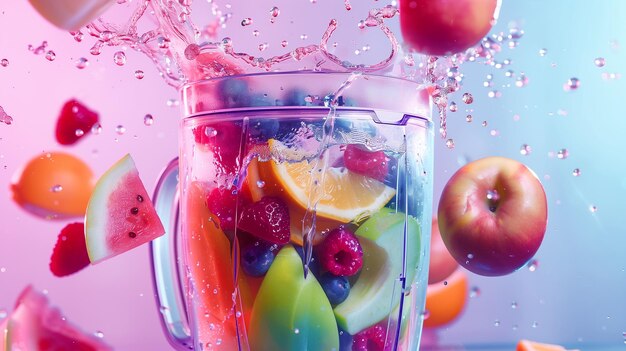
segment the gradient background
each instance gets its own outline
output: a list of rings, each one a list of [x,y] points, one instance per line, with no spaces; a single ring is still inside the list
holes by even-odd
[[[517,25],[526,32],[515,49],[504,48],[496,60],[511,59],[511,64],[503,69],[468,63],[461,68],[465,75],[463,90],[450,98],[458,103],[459,112],[449,114],[449,133],[457,146],[451,151],[437,138],[435,152],[435,200],[451,174],[469,160],[496,154],[516,159],[530,166],[543,181],[549,200],[549,224],[544,243],[535,257],[539,264],[535,272],[525,268],[506,277],[487,278],[469,274],[471,286],[480,289],[480,295],[470,298],[462,316],[454,323],[437,331],[442,343],[452,345],[511,344],[522,338],[565,344],[582,349],[597,343],[620,350],[626,341],[626,158],[623,154],[626,126],[623,107],[626,91],[621,74],[626,66],[623,45],[626,41],[626,1],[581,1],[504,0],[499,22],[491,33],[505,32]],[[84,159],[98,176],[128,151],[133,155],[145,183],[151,186],[165,163],[175,156],[179,108],[168,106],[168,99],[177,99],[177,91],[165,85],[148,59],[128,49],[126,66],[114,66],[110,47],[97,57],[89,55],[90,40],[77,44],[69,34],[48,24],[23,0],[12,0],[0,2],[0,57],[10,60],[8,67],[0,67],[0,105],[15,119],[12,125],[0,124],[0,202],[0,310],[10,311],[19,292],[28,284],[47,292],[52,304],[59,306],[67,317],[88,332],[102,331],[105,341],[119,350],[169,350],[159,324],[152,290],[146,246],[61,280],[49,273],[48,260],[58,232],[68,221],[46,221],[24,212],[12,202],[8,188],[13,173],[29,159],[43,151],[65,150]],[[100,113],[103,133],[86,137],[73,147],[62,147],[54,141],[54,125],[62,103],[74,96]],[[45,39],[58,57],[52,62],[27,50],[29,44],[37,46]],[[527,75],[530,84],[520,89],[504,73],[508,69]],[[565,92],[562,85],[575,76],[582,82],[578,90]],[[83,55],[90,60],[90,66],[80,71],[73,62]],[[463,92],[472,92],[475,103],[466,106],[459,99]],[[144,126],[142,117],[149,112],[155,117],[153,126]],[[487,74],[493,74],[494,87],[482,87]],[[533,152],[524,157],[519,151],[522,144],[530,145]],[[569,152],[568,159],[558,159],[555,153],[565,147]],[[593,64],[596,57],[606,58],[606,66],[599,68]],[[136,68],[146,72],[143,81],[133,78]],[[128,131],[123,135],[115,134],[116,125],[124,125]],[[501,93],[500,98],[488,98],[488,92],[494,89]],[[475,116],[472,124],[464,121],[468,112]],[[579,178],[571,175],[574,168],[582,170]]]

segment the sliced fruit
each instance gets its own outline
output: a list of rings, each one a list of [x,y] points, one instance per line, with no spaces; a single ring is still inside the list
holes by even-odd
[[[278,163],[273,160],[266,162],[258,162],[260,178],[265,181],[266,187],[276,190],[289,202],[305,210],[310,200],[319,200],[316,207],[317,216],[334,220],[342,223],[346,223],[370,216],[381,208],[396,194],[394,189],[372,178],[351,172],[344,168],[329,167],[323,175],[323,188],[313,189],[311,182],[313,172],[322,172],[322,169],[315,169],[315,162],[304,161],[291,163],[287,162]],[[269,140],[270,149],[276,148],[277,140]]]
[[[61,230],[52,254],[49,267],[52,273],[56,276],[61,277],[73,274],[88,266],[90,262],[85,243],[84,227],[84,223],[70,223]]]
[[[94,178],[93,173],[89,166],[80,159],[70,154],[61,152],[47,152],[39,155],[32,159],[22,168],[17,171],[12,179],[11,186],[14,201],[23,208],[34,215],[48,219],[61,219],[71,217],[83,217],[94,185]]]
[[[206,208],[206,184],[194,182],[189,185],[186,203],[186,214],[184,219],[187,235],[187,249],[189,253],[188,261],[196,263],[190,265],[192,280],[196,293],[194,297],[198,337],[202,344],[222,345],[225,350],[237,349],[237,343],[234,275],[230,241],[217,224],[218,218]]]
[[[219,187],[212,190],[207,197],[207,206],[209,210],[219,218],[219,224],[223,231],[230,231],[235,229],[235,221],[237,212],[241,210],[243,206],[251,201],[247,196],[247,193],[243,192],[240,195],[232,189],[228,189],[224,187]]]
[[[65,319],[61,314],[59,310],[48,305],[48,301],[46,297],[29,286],[23,291],[18,299],[15,309],[7,320],[5,346],[6,351],[28,350],[51,351],[65,350],[88,351],[107,351],[112,349],[96,337],[84,333]]]
[[[263,281],[254,304],[250,323],[249,338],[250,344],[259,350],[309,351],[320,350],[337,350],[339,346],[339,336],[336,323],[331,306],[323,290],[312,273],[305,278],[300,257],[296,251],[290,244],[280,250]]]
[[[58,142],[63,145],[71,145],[90,133],[92,128],[99,120],[98,114],[88,108],[83,104],[75,99],[71,99],[64,104],[57,121],[55,135]]]
[[[442,326],[455,320],[461,313],[466,303],[468,291],[468,285],[467,276],[462,269],[458,269],[443,282],[432,284],[427,286],[427,293],[425,307],[428,316],[424,321],[424,327],[430,328]]]
[[[85,218],[85,232],[87,249],[91,263],[94,264],[132,249],[163,235],[165,231],[142,182],[131,156],[127,154],[110,168],[98,181],[89,201]]]
[[[418,222],[412,217],[401,213],[384,210],[375,214],[362,224],[355,233],[359,238],[363,251],[363,264],[360,275],[352,288],[348,297],[344,302],[336,306],[334,310],[338,325],[353,335],[379,322],[385,318],[395,309],[403,295],[400,279],[403,272],[404,233],[406,225],[406,287],[412,284],[418,265],[420,253],[420,228]]]
[[[517,345],[516,351],[566,351],[566,348],[559,345],[543,343],[527,340],[520,340]]]
[[[289,227],[290,223],[288,207],[281,199],[276,197],[266,196],[259,201],[244,207],[237,225],[239,229],[243,230],[253,235],[258,238],[274,244],[282,245],[289,243],[290,233]]]

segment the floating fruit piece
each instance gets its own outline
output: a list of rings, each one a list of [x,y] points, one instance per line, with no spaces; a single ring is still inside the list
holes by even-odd
[[[265,181],[266,185],[275,188],[284,189],[283,196],[286,200],[303,209],[307,208],[310,198],[314,199],[316,194],[320,196],[316,208],[317,216],[334,220],[339,222],[346,223],[369,216],[377,211],[395,196],[395,190],[374,179],[351,172],[344,168],[329,167],[325,171],[323,185],[316,189],[312,188],[312,172],[322,173],[322,169],[315,169],[315,162],[304,161],[291,163],[287,162],[278,163],[272,160],[267,162],[259,162],[259,176]],[[269,140],[270,149],[280,148],[278,140]]]
[[[50,306],[46,297],[29,286],[23,291],[19,297],[14,311],[7,319],[6,329],[0,329],[6,333],[2,350],[11,351],[28,351],[32,350],[45,351],[70,350],[75,351],[108,351],[113,349],[96,337],[84,333],[65,319],[59,310]],[[0,341],[4,341],[1,336]]]
[[[93,174],[89,166],[80,159],[70,154],[61,152],[47,152],[32,159],[14,175],[11,186],[14,201],[27,211],[38,216],[48,219],[61,219],[71,217],[83,217],[93,188],[94,180]]]
[[[406,287],[412,284],[418,266],[420,253],[420,228],[418,223],[414,218],[403,213],[386,210],[382,210],[372,216],[360,226],[356,232],[363,250],[363,264],[360,275],[354,284],[347,299],[342,303],[336,306],[334,310],[338,325],[343,329],[353,335],[379,322],[388,316],[397,306],[403,293],[397,278],[406,270]],[[403,255],[406,238],[406,269],[403,270]],[[407,231],[405,239],[405,227]]]
[[[296,251],[290,244],[280,250],[264,279],[254,304],[250,321],[249,336],[250,345],[254,345],[255,349],[266,350],[300,351],[331,350],[339,348],[339,336],[336,323],[331,306],[323,290],[312,273],[305,278],[301,259]]]
[[[347,169],[355,173],[370,177],[382,182],[384,180],[388,173],[390,158],[382,151],[370,151],[359,145],[354,144],[350,144],[346,146],[344,154],[344,162]]]
[[[516,351],[566,351],[566,349],[559,345],[543,343],[527,340],[520,340],[517,345]]]
[[[218,173],[223,175],[235,173],[239,167],[239,157],[241,145],[243,141],[242,136],[242,128],[241,123],[226,121],[199,126],[193,129],[194,138],[197,143],[206,147],[213,153],[213,162]]]
[[[99,120],[97,113],[91,110],[75,99],[71,99],[64,104],[57,121],[55,133],[56,139],[61,145],[72,145],[86,135],[91,132],[92,128]]]
[[[85,232],[87,248],[91,263],[94,264],[122,253],[148,242],[164,234],[165,230],[159,218],[140,178],[133,159],[127,154],[110,168],[98,181],[90,199],[85,216]]]
[[[463,270],[458,269],[443,282],[438,283],[427,286],[427,292],[425,308],[428,316],[424,321],[424,327],[432,328],[441,326],[449,323],[459,316],[463,309],[466,303],[468,291],[468,287],[467,276]]]
[[[428,280],[428,284],[433,284],[441,282],[452,274],[459,266],[457,262],[448,251],[441,237],[439,230],[437,218],[433,217],[432,221],[430,255],[429,273]]]
[[[349,230],[342,226],[333,230],[329,233],[321,244],[317,246],[318,257],[323,268],[333,274],[339,276],[351,276],[355,274],[361,269],[363,261],[363,250],[356,236]]]
[[[227,189],[223,187],[219,187],[212,190],[207,197],[207,206],[210,212],[214,214],[218,217],[220,227],[226,231],[231,231],[235,229],[235,223],[236,213],[242,210],[244,204],[251,202],[247,197],[245,192],[238,193],[231,189]]]
[[[290,224],[288,207],[281,199],[276,197],[266,196],[259,201],[251,204],[243,208],[240,219],[238,223],[238,228],[268,242],[280,245],[288,244],[290,236],[289,226]]]
[[[204,344],[220,345],[225,350],[237,350],[237,343],[234,277],[231,244],[227,237],[217,224],[218,218],[206,208],[206,185],[199,182],[192,182],[187,189],[187,213],[184,219],[187,230],[187,249],[189,253],[189,262],[195,262],[189,266],[193,279],[192,283],[196,292],[194,298],[195,305],[194,309],[198,314],[195,319],[200,341]]]
[[[84,223],[70,223],[62,229],[59,235],[50,260],[50,271],[56,276],[60,277],[70,275],[79,271],[88,266],[90,262],[86,247],[84,229]]]

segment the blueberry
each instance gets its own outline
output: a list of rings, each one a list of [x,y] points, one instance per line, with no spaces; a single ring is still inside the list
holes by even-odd
[[[309,267],[310,271],[314,276],[319,277],[320,275],[320,267],[318,262],[315,256],[313,255],[310,262],[309,263]],[[300,246],[294,246],[295,249],[299,255],[302,260],[304,256],[303,248]]]
[[[339,327],[338,329],[339,333],[339,342],[340,346],[339,347],[339,351],[351,351],[352,349],[352,345],[353,341],[352,339],[352,335],[347,332]]]
[[[248,246],[247,246],[242,250],[241,259],[242,268],[248,275],[257,277],[262,276],[266,273],[273,262],[274,256],[269,245],[261,244],[253,244]]]
[[[239,79],[225,79],[219,83],[219,90],[220,94],[225,106],[229,108],[243,107],[250,106],[251,98],[249,94],[249,89],[248,84],[245,80]]]
[[[347,278],[343,276],[336,276],[330,273],[326,273],[320,277],[319,281],[331,304],[334,305],[340,304],[342,302],[347,298],[350,291],[350,284]]]

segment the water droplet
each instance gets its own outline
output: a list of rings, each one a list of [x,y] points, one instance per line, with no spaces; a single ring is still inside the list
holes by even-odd
[[[259,30],[254,30],[252,33],[252,34],[254,37],[258,37],[260,34]]]
[[[498,327],[502,324],[501,323],[500,321],[496,319],[494,322],[494,326],[497,327]]]
[[[200,55],[201,51],[200,47],[198,45],[194,43],[195,44],[190,44],[185,48],[184,53],[185,58],[189,60],[194,60]]]
[[[253,22],[252,18],[245,18],[241,21],[241,25],[244,26],[248,26],[252,24]]]
[[[499,200],[499,194],[497,190],[495,189],[489,189],[491,190],[487,190],[487,196],[486,194],[487,200],[490,200],[491,202],[495,202]]]
[[[456,112],[458,109],[458,107],[456,103],[455,102],[451,102],[449,105],[449,110],[452,112]]]
[[[564,159],[568,158],[569,154],[568,150],[566,149],[562,149],[557,152],[557,158],[560,159]]]
[[[98,330],[98,331],[95,332],[94,335],[99,338],[104,338],[104,334],[103,332]]]
[[[473,119],[473,116],[470,114],[468,114],[465,119],[467,121],[465,122],[471,123]]]
[[[174,98],[170,99],[169,99],[166,101],[166,105],[169,107],[175,107],[179,106],[180,102],[176,99],[172,99]]]
[[[489,91],[487,95],[488,95],[489,98],[497,98],[501,97],[501,92],[500,92],[496,90],[491,90],[493,91]]]
[[[166,49],[170,47],[169,46],[170,40],[164,37],[159,37],[157,40],[158,47],[162,49]]]
[[[478,287],[475,286],[471,288],[470,291],[469,297],[471,298],[475,298],[479,296],[480,296],[481,291],[480,290]]]
[[[61,192],[63,189],[62,185],[58,184],[57,184],[53,186],[52,186],[50,190],[51,192],[56,193]]]
[[[493,136],[497,136],[499,135],[499,131],[497,129],[493,129],[490,131],[490,135]]]
[[[520,148],[520,154],[525,156],[529,155],[532,151],[532,147],[531,146],[527,144],[523,144]]]
[[[465,104],[469,104],[473,103],[473,96],[469,93],[464,93],[462,96],[462,100]]]
[[[273,23],[273,19],[279,16],[280,14],[280,9],[277,7],[275,6],[270,9],[270,14],[272,23]]]
[[[126,61],[126,56],[124,52],[122,51],[116,51],[113,56],[113,60],[116,65],[121,66],[125,65]]]
[[[262,51],[266,50],[269,45],[266,41],[265,43],[259,44],[258,47],[259,51]]]
[[[84,135],[84,131],[81,129],[76,129],[75,132],[75,136],[80,137]]]
[[[142,70],[136,70],[134,73],[135,78],[140,80],[144,78],[144,71]]]
[[[533,321],[533,322],[531,326],[532,328],[536,328],[538,327],[538,323],[537,321]]]
[[[89,61],[86,58],[82,57],[75,62],[75,64],[76,68],[80,69],[84,69],[85,68],[89,65]]]
[[[243,314],[239,311],[237,311],[235,315],[236,315],[237,318],[240,318],[242,315]]]
[[[97,122],[91,128],[91,133],[95,135],[101,134],[102,130],[102,128],[101,124]]]
[[[539,264],[538,260],[534,259],[530,261],[529,262],[527,265],[529,271],[532,272],[536,271],[537,267],[538,269]]]
[[[594,60],[594,62],[595,66],[600,67],[604,67],[606,63],[605,59],[601,57],[599,57]]]
[[[581,174],[581,172],[579,168],[575,168],[572,172],[572,175],[576,177],[580,176]]]
[[[596,213],[598,210],[597,206],[593,205],[590,205],[589,207],[589,211],[593,213]]]
[[[265,186],[265,182],[262,180],[258,180],[256,183],[258,188],[263,188]]]
[[[486,127],[488,124],[488,122],[486,121],[484,121],[480,124],[484,127]]]
[[[4,273],[8,270],[7,269],[6,267],[0,267],[0,273]]]
[[[529,81],[527,77],[523,74],[525,73],[521,73],[521,75],[516,79],[515,84],[516,87],[521,88],[527,85]]]
[[[153,125],[154,121],[154,119],[152,115],[150,114],[146,114],[143,119],[143,121],[144,125],[149,126]]]
[[[539,50],[539,54],[542,58],[543,57],[547,55],[547,49],[543,48]]]
[[[508,70],[505,72],[505,76],[510,78],[511,77],[515,76],[514,75],[514,71],[512,70]]]
[[[282,47],[286,47],[288,46],[288,42],[287,40],[283,40],[282,42],[281,40],[281,45]]]
[[[365,21],[364,20],[360,20],[357,24],[357,27],[360,29],[365,29],[366,27]]]
[[[115,131],[118,135],[122,135],[126,132],[126,128],[122,125],[117,125],[115,129]]]
[[[295,334],[299,334],[300,332],[299,328],[295,328],[294,331]]]
[[[519,304],[515,301],[514,300],[511,304],[511,308],[513,309],[517,309],[518,305]]]
[[[454,149],[455,145],[454,140],[452,139],[447,139],[445,143],[446,147],[450,149]]]
[[[301,34],[300,37],[301,40],[306,40],[308,37],[308,35],[306,34]]]
[[[563,89],[566,91],[575,90],[579,88],[580,84],[580,82],[578,78],[574,77],[572,77],[564,84]]]
[[[160,306],[159,310],[160,312],[160,313],[164,314],[168,312],[169,310],[169,308],[165,306]]]
[[[0,309],[0,321],[1,321],[8,316],[8,313],[6,309]]]
[[[5,58],[4,58],[0,60],[0,65],[3,67],[7,67],[9,64],[9,60]]]
[[[50,50],[46,52],[45,57],[48,61],[54,61],[56,58],[56,53],[54,51]]]
[[[515,323],[512,327],[512,331],[513,329],[514,331],[518,329],[518,325],[516,324]]]

